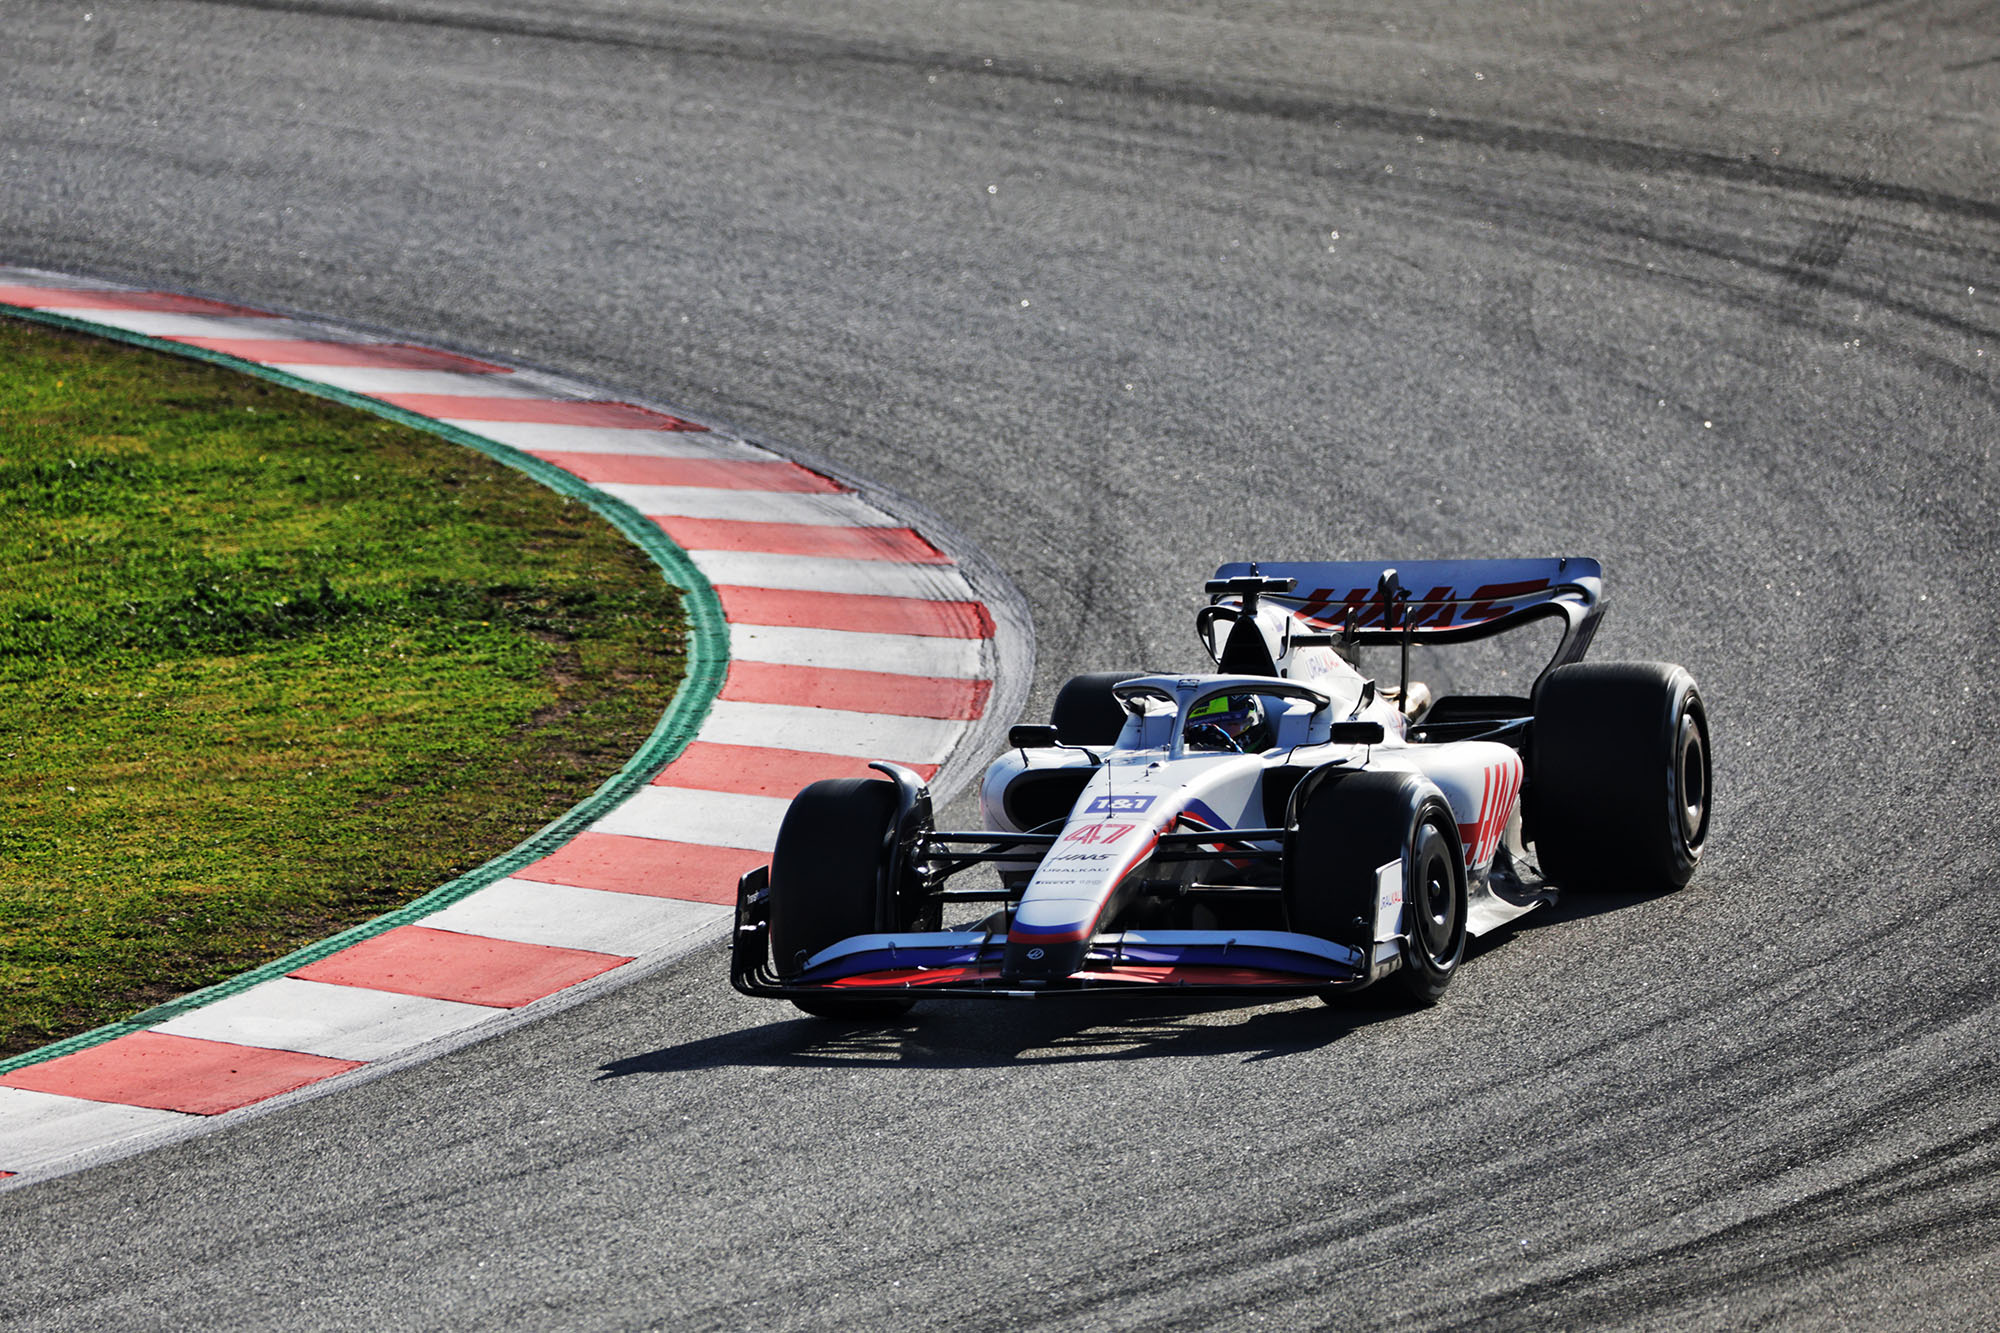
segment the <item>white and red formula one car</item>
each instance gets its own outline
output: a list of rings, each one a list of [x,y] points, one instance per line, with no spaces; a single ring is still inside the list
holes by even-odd
[[[1407,1003],[1438,1000],[1475,936],[1551,900],[1554,887],[1654,892],[1682,887],[1694,872],[1710,826],[1710,745],[1705,708],[1689,674],[1677,665],[1583,663],[1601,612],[1602,569],[1588,558],[1453,561],[1229,564],[1217,571],[1195,623],[1216,675],[1080,675],[1059,692],[1052,725],[1017,725],[981,787],[985,831],[937,831],[927,789],[911,771],[879,762],[884,779],[819,781],[797,795],[782,824],[771,863],[741,879],[732,960],[735,987],[830,1016],[882,1016],[927,996],[1035,996],[1120,993],[1333,994],[1375,986]],[[1482,639],[1547,619],[1561,639],[1528,696],[1429,693],[1408,679],[1410,648]],[[1363,677],[1354,664],[1368,645],[1401,649],[1402,677],[1393,689]],[[946,929],[947,913],[972,903],[979,919]],[[952,881],[975,866],[991,868],[975,885]]]

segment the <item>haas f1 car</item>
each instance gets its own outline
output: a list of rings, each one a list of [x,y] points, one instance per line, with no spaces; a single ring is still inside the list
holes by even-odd
[[[1664,663],[1584,663],[1602,608],[1602,569],[1589,558],[1224,565],[1195,621],[1215,674],[1095,674],[1072,678],[1057,695],[1052,725],[1016,725],[982,781],[983,830],[938,831],[926,785],[905,767],[877,762],[882,779],[818,781],[798,794],[784,818],[771,862],[740,880],[731,979],[746,994],[787,998],[809,1013],[845,1018],[890,1015],[925,997],[1145,994],[1335,995],[1371,987],[1401,1003],[1435,1003],[1460,965],[1468,941],[1552,900],[1555,890],[1664,891],[1684,886],[1697,868],[1710,822],[1710,739],[1703,701],[1687,671]],[[1561,640],[1527,696],[1450,693],[1435,698],[1409,679],[1411,647],[1483,639],[1538,622],[1555,621]],[[1391,687],[1357,668],[1367,646],[1400,650],[1401,678]]]

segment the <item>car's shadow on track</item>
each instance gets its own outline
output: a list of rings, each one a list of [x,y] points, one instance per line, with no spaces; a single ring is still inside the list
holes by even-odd
[[[1381,1022],[1426,1022],[1428,1014],[1450,1010],[1451,993],[1435,1011],[1413,1008],[1363,992],[1328,1005],[1312,998],[1261,1004],[1224,1000],[1202,1002],[1146,998],[1034,1001],[929,1001],[903,1018],[872,1021],[841,1021],[808,1017],[779,1002],[741,1001],[775,1020],[605,1063],[598,1080],[731,1067],[821,1067],[978,1068],[1190,1057],[1266,1060],[1322,1049]],[[1651,902],[1655,894],[1567,895],[1525,918],[1468,943],[1463,966],[1471,966],[1522,934]]]
[[[601,1067],[600,1079],[725,1067],[812,1067],[892,1064],[904,1068],[976,1068],[1188,1057],[1219,1057],[1258,1061],[1324,1048],[1361,1028],[1409,1014],[1410,1010],[1345,1001],[1332,1007],[1315,1000],[1256,1005],[1123,999],[1110,1003],[941,1001],[921,1006],[906,1017],[884,1021],[839,1021],[805,1017],[785,1007],[779,1020],[615,1061]]]
[[[1667,893],[1643,892],[1604,892],[1578,893],[1565,891],[1558,894],[1555,900],[1488,936],[1469,941],[1467,959],[1494,947],[1518,932],[1537,931],[1565,923],[1607,915],[1670,897]]]

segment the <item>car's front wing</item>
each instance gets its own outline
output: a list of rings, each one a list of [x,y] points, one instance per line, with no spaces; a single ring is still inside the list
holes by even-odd
[[[922,931],[861,935],[839,941],[811,957],[797,976],[781,979],[769,968],[766,870],[746,874],[740,888],[732,956],[732,984],[746,994],[777,997],[852,996],[1031,998],[1069,993],[1267,995],[1309,994],[1359,986],[1371,980],[1369,960],[1358,950],[1309,935],[1279,931],[1125,931],[1104,933],[1094,938],[1081,968],[1065,977],[1022,979],[1003,974],[1006,933],[981,931]]]

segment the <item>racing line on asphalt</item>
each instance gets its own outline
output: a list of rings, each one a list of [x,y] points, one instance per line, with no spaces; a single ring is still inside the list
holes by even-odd
[[[766,861],[791,794],[817,778],[868,776],[870,759],[896,760],[931,778],[1018,711],[1032,659],[1032,635],[1011,585],[935,521],[858,479],[808,467],[720,427],[549,373],[202,297],[0,266],[0,307],[28,318],[219,363],[374,412],[476,448],[597,509],[684,589],[691,627],[686,681],[645,747],[597,793],[516,848],[406,906],[214,987],[0,1063],[0,1174],[10,1188],[128,1154],[441,1053],[650,972],[723,933],[738,875]]]

